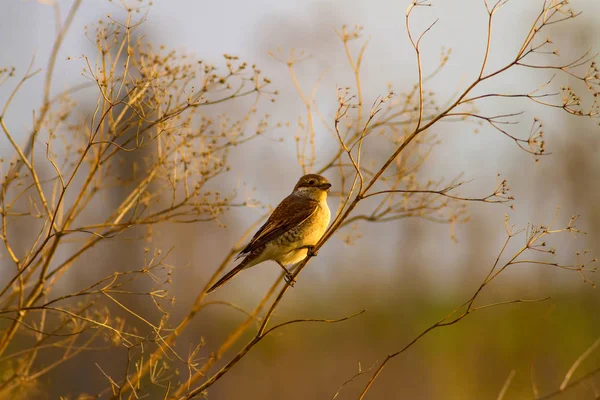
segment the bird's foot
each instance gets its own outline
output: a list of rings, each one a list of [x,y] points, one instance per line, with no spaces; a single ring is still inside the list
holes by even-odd
[[[295,281],[292,274],[281,262],[277,261],[277,262],[283,270],[285,272],[284,279],[287,284],[293,287],[295,282]]]
[[[307,256],[312,257],[318,256],[317,255],[317,251],[314,246],[310,245],[312,246],[306,246],[307,250]]]
[[[314,245],[304,245],[306,246],[299,247],[298,250],[305,249],[307,249],[307,256],[312,257],[318,256],[317,255],[317,250],[316,250]]]
[[[294,287],[295,281],[292,274],[288,272],[284,275],[284,279],[286,283],[292,287]]]

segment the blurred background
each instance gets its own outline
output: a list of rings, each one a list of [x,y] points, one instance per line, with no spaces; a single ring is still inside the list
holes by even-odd
[[[505,239],[504,214],[518,227],[551,222],[560,206],[557,225],[565,225],[572,215],[580,214],[577,226],[587,233],[576,239],[567,235],[558,240],[560,260],[574,260],[575,251],[589,249],[592,256],[600,256],[600,132],[597,121],[577,119],[555,109],[545,109],[523,100],[489,101],[480,109],[497,113],[521,111],[544,120],[548,155],[538,163],[498,132],[468,123],[437,123],[433,130],[442,143],[428,159],[422,177],[448,180],[459,174],[472,181],[463,191],[472,195],[490,193],[500,172],[511,186],[515,207],[476,203],[469,205],[470,222],[457,226],[454,242],[448,226],[417,218],[381,224],[359,224],[360,237],[350,247],[342,240],[343,232],[326,244],[283,300],[274,317],[279,322],[296,318],[339,318],[366,308],[366,314],[339,324],[301,324],[285,328],[265,339],[209,391],[211,399],[330,399],[341,385],[361,368],[365,370],[408,343],[413,337],[469,298],[490,269]],[[254,188],[253,198],[274,206],[287,195],[302,172],[295,155],[295,121],[306,113],[285,65],[271,58],[267,52],[297,48],[312,56],[296,66],[299,84],[308,92],[324,73],[315,99],[324,118],[332,122],[337,108],[336,87],[354,86],[353,75],[335,30],[344,25],[361,25],[369,42],[361,72],[365,103],[370,104],[391,84],[396,92],[409,91],[417,77],[414,54],[406,34],[404,15],[408,0],[235,1],[156,0],[140,30],[149,42],[217,63],[224,52],[258,65],[279,92],[278,100],[260,110],[280,122],[292,121],[291,127],[275,128],[231,154],[230,187],[241,181]],[[556,391],[571,365],[600,335],[600,294],[573,272],[540,266],[514,265],[495,281],[481,299],[481,304],[517,299],[552,298],[541,303],[509,305],[478,312],[453,326],[435,330],[402,355],[390,362],[368,395],[368,399],[495,399],[512,370],[516,372],[505,398],[523,399]],[[168,261],[176,267],[171,291],[176,297],[171,323],[179,320],[225,255],[263,211],[258,208],[233,208],[216,223],[161,225],[153,230],[152,247],[174,248]],[[478,74],[486,40],[487,15],[482,0],[433,1],[434,7],[419,9],[414,18],[414,30],[424,30],[436,17],[441,19],[423,42],[423,63],[430,71],[437,65],[441,47],[453,49],[447,66],[428,86],[442,104]],[[23,74],[35,53],[37,67],[44,67],[52,46],[55,27],[53,9],[41,1],[7,1],[3,3],[0,30],[0,66],[15,66],[18,74]],[[95,52],[95,45],[83,35],[84,27],[106,16],[123,17],[123,9],[109,1],[84,2],[59,53],[53,89],[57,91],[82,80],[83,61],[65,59]],[[108,354],[88,354],[75,359],[45,379],[45,398],[72,397],[81,392],[94,393],[107,384],[93,363],[108,366],[124,361]],[[503,65],[518,49],[543,1],[511,1],[500,12],[495,26],[489,69]],[[117,240],[95,250],[73,267],[69,283],[75,289],[102,277],[124,265],[143,264],[143,242]],[[572,0],[573,9],[584,11],[574,22],[553,26],[549,32],[566,60],[600,43],[600,1]],[[202,336],[207,344],[200,352],[208,356],[245,317],[236,311],[207,308],[177,342],[183,352]],[[267,263],[243,273],[213,296],[250,309],[258,303],[279,272],[277,264]],[[31,124],[31,112],[42,104],[42,73],[26,84],[15,100],[6,121],[23,133],[16,138],[23,142]],[[489,83],[484,89],[529,92],[532,83],[548,80],[551,75],[519,68]],[[600,397],[600,373],[556,399],[591,399]],[[317,161],[336,149],[325,127],[317,122]],[[366,373],[344,387],[338,399],[355,398],[368,379]],[[575,371],[574,379],[600,367],[600,352],[596,351]],[[96,93],[80,104],[82,114],[93,111]],[[13,156],[5,137],[0,138],[0,157]],[[249,332],[218,364],[226,361],[251,337]],[[220,111],[235,116],[241,112],[234,102]],[[58,1],[65,14],[72,2]],[[5,102],[9,92],[2,89],[0,101]],[[523,122],[522,132],[529,132],[529,122]],[[332,210],[339,200],[330,199]]]

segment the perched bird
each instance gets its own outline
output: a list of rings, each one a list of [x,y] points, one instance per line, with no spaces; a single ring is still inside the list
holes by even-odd
[[[299,262],[305,258],[308,253],[323,235],[330,221],[330,212],[327,202],[327,193],[331,185],[324,177],[314,174],[309,174],[301,177],[290,195],[285,198],[275,209],[264,225],[258,230],[249,243],[239,254],[237,258],[244,257],[243,261],[224,276],[207,291],[210,292],[223,285],[243,270],[268,260],[272,260],[278,263],[286,273],[286,281],[291,284],[291,275],[286,266]]]

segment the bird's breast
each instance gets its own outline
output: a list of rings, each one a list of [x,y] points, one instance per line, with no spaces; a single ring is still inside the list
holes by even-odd
[[[320,202],[318,210],[310,217],[301,224],[290,229],[277,238],[270,242],[267,248],[273,254],[271,259],[278,261],[286,265],[297,263],[306,257],[307,253],[307,249],[301,247],[315,245],[323,235],[329,224],[330,218],[330,211],[325,201]]]
[[[301,245],[313,245],[317,243],[324,233],[328,226],[330,221],[330,211],[325,200],[320,202],[318,210],[308,219],[298,227],[299,234],[298,239],[302,242]]]

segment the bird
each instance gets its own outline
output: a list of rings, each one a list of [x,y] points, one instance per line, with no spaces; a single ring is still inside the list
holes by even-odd
[[[276,261],[284,271],[287,283],[293,285],[292,276],[286,266],[297,263],[306,258],[309,253],[313,255],[314,245],[321,239],[329,224],[331,215],[327,202],[327,194],[332,185],[324,177],[316,174],[306,174],[299,179],[291,194],[284,199],[274,210],[266,222],[254,235],[248,244],[241,251],[235,259],[244,258],[241,262],[208,289],[207,293],[211,292],[225,284],[243,270],[269,260]]]

